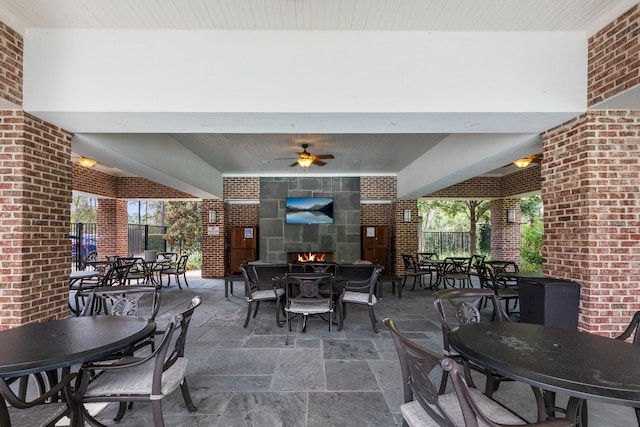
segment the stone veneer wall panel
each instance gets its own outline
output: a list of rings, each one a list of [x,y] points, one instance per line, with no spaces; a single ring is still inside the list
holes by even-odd
[[[287,262],[287,252],[320,251],[335,252],[336,262],[351,262],[361,257],[360,228],[360,179],[348,177],[280,177],[272,178],[262,177],[260,181],[260,259],[272,262]],[[334,197],[334,224],[302,225],[285,224],[286,197]]]
[[[545,230],[543,252],[545,273],[551,276],[575,281],[581,284],[581,299],[578,328],[591,332],[611,336],[617,335],[629,321],[635,311],[640,310],[640,243],[640,214],[637,210],[640,200],[640,111],[601,111],[589,112],[543,134],[545,158],[541,169],[545,179],[542,189],[542,197],[545,203],[544,216]]]
[[[2,285],[0,291],[0,330],[23,324],[60,318],[68,316],[68,279],[71,268],[71,244],[68,238],[72,184],[71,149],[71,134],[21,111],[0,111],[0,168],[2,175],[0,190],[0,278]]]

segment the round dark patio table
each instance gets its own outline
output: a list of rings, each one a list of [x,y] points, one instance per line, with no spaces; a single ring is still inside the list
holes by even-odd
[[[489,322],[463,325],[451,331],[449,338],[450,345],[463,356],[477,364],[505,376],[551,392],[561,392],[576,398],[634,407],[640,407],[640,370],[637,365],[640,358],[640,347],[622,341],[588,333],[535,324],[511,322]],[[578,413],[566,415],[576,418]]]
[[[0,347],[6,351],[0,351],[0,377],[11,378],[41,372],[52,372],[59,368],[68,368],[73,365],[102,358],[127,348],[133,344],[151,335],[155,329],[155,323],[141,317],[131,316],[104,316],[74,317],[24,325],[8,330],[0,331]],[[84,426],[81,404],[80,407],[73,407],[72,426]]]

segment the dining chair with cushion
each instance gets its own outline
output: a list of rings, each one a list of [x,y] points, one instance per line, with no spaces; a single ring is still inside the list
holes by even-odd
[[[517,287],[517,279],[515,278],[509,277],[509,273],[519,273],[519,268],[516,262],[512,261],[498,260],[492,260],[490,261],[486,261],[485,265],[493,271],[496,279],[502,286],[507,287]]]
[[[80,316],[107,315],[139,316],[143,317],[151,322],[155,320],[160,308],[162,295],[159,287],[142,285],[121,285],[117,286],[101,287],[93,289],[90,296]],[[129,352],[133,352],[149,344],[153,350],[155,347],[155,336],[163,334],[163,331],[158,329],[151,337],[141,342],[135,344],[133,348],[129,349]]]
[[[367,305],[371,323],[375,333],[379,333],[376,323],[377,321],[375,316],[374,307],[377,302],[376,291],[376,287],[378,283],[378,278],[382,271],[381,266],[375,266],[369,277],[363,280],[353,279],[347,279],[345,285],[339,299],[340,313],[340,322],[338,330],[342,330],[345,317],[346,317],[346,308],[347,304]]]
[[[288,345],[288,335],[291,330],[291,315],[301,315],[303,318],[302,332],[306,331],[307,318],[311,315],[328,315],[330,341],[333,342],[333,333],[332,329],[334,308],[334,294],[335,280],[333,275],[328,273],[290,273],[286,275],[285,283],[286,293],[286,304],[285,308],[286,316],[285,344]],[[294,288],[297,293],[294,293]]]
[[[195,309],[201,304],[201,297],[195,296],[186,309],[168,322],[161,342],[151,354],[145,357],[126,356],[116,361],[103,361],[86,363],[81,366],[75,394],[82,404],[101,402],[120,402],[119,411],[114,421],[119,422],[125,414],[128,403],[143,401],[151,403],[154,427],[164,427],[162,407],[162,399],[180,387],[185,405],[190,412],[195,412],[196,408],[192,401],[186,379],[188,360],[185,356],[186,335]]]
[[[481,288],[491,289],[496,295],[500,301],[504,301],[505,305],[504,306],[507,315],[511,316],[518,304],[519,300],[519,292],[517,288],[506,286],[504,282],[498,278],[498,274],[492,266],[491,264],[484,264],[482,265],[478,265],[476,269],[479,279]],[[512,310],[511,304],[513,304],[513,308]]]
[[[280,313],[284,306],[282,300],[285,294],[285,290],[282,286],[288,269],[288,264],[279,280],[273,280],[277,276],[271,275],[269,281],[263,280],[262,282],[258,281],[257,274],[264,275],[267,269],[257,268],[258,266],[250,266],[247,264],[242,264],[240,269],[244,279],[245,289],[245,300],[247,303],[247,313],[243,327],[247,328],[253,308],[253,316],[255,319],[261,301],[275,301],[276,305],[276,323],[279,327],[283,326],[280,320]],[[280,270],[274,265],[268,267],[269,274],[275,274]],[[255,309],[253,307],[255,302]]]
[[[70,290],[69,297],[73,297],[73,301],[71,310],[77,317],[82,312],[93,289],[100,288],[105,288],[120,285],[125,285],[127,282],[127,278],[132,265],[131,263],[110,264],[104,273],[97,274],[94,276],[76,281],[70,284]]]
[[[132,265],[127,276],[127,283],[131,284],[134,280],[137,285],[144,284],[149,284],[153,283],[153,264],[147,262],[141,257],[128,257],[119,259]]]
[[[182,288],[180,280],[180,276],[182,276],[186,286],[189,287],[186,276],[187,268],[188,255],[181,255],[176,263],[174,267],[171,267],[163,269],[159,272],[160,286],[162,286],[162,277],[167,275],[167,287],[171,286],[170,285],[171,277],[175,277],[175,279],[178,285],[179,289],[183,289]]]
[[[430,270],[420,268],[414,256],[410,254],[401,254],[404,266],[404,278],[400,288],[404,288],[408,278],[411,277],[413,281],[412,290],[414,290],[417,282],[421,288],[423,285],[422,278],[427,275],[429,276],[429,287],[432,288],[432,271]]]
[[[400,408],[405,426],[475,427],[480,426],[499,427],[528,424],[524,419],[508,408],[468,385],[458,363],[453,359],[438,354],[417,344],[401,334],[393,320],[386,318],[384,323],[390,331],[400,361],[404,398],[404,402]],[[440,392],[431,379],[430,374],[437,374],[439,370],[451,377],[453,391],[446,393]],[[550,427],[573,426],[572,421],[565,419],[554,419],[528,425]]]
[[[69,413],[69,403],[67,399],[71,394],[70,382],[76,377],[76,373],[64,375],[62,379],[46,391],[40,390],[37,396],[28,400],[16,394],[4,378],[0,378],[0,395],[4,402],[0,402],[0,426],[23,427],[44,427],[52,426]]]
[[[467,382],[474,387],[470,369],[483,373],[486,377],[485,394],[490,397],[505,378],[481,367],[472,364],[450,348],[449,341],[449,334],[452,329],[463,324],[480,322],[482,318],[481,306],[483,302],[488,301],[492,304],[489,315],[490,321],[512,321],[503,309],[497,297],[491,289],[473,288],[454,288],[434,292],[434,306],[442,329],[443,347],[444,354],[462,364]],[[445,390],[448,378],[448,371],[444,371],[440,388],[441,394]],[[486,308],[485,312],[490,310]]]
[[[442,272],[443,276],[443,283],[451,287],[456,287],[456,285],[461,288],[468,288],[472,287],[471,280],[470,267],[471,257],[447,257],[443,266]]]
[[[478,276],[477,266],[483,266],[485,262],[486,257],[487,256],[478,254],[474,254],[471,256],[470,263],[470,274],[473,276]]]

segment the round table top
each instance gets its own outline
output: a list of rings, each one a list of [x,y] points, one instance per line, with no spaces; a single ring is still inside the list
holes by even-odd
[[[17,376],[59,368],[98,359],[124,349],[130,345],[151,335],[155,329],[155,323],[141,317],[131,316],[105,316],[96,316],[74,317],[24,325],[11,329],[0,331],[0,347],[11,351],[0,351],[0,376],[5,377]]]
[[[542,325],[512,322],[488,322],[460,326],[451,332],[449,342],[452,347],[469,360],[505,376],[551,391],[564,392],[576,397],[629,406],[640,406],[640,370],[637,365],[640,358],[640,347],[623,341],[587,333]]]

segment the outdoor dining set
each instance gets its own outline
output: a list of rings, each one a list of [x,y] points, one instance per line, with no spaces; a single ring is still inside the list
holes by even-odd
[[[381,323],[373,310],[383,310],[381,288],[382,267],[369,263],[246,263],[241,266],[244,295],[220,299],[224,305],[246,303],[246,314],[236,327],[240,330],[268,320],[270,333],[283,337],[283,349],[293,346],[302,351],[300,337],[323,328],[323,346],[335,346],[337,330],[341,340],[356,327],[367,326],[370,335],[392,340],[399,364],[398,377],[385,379],[401,386],[403,400],[398,411],[409,426],[475,426],[480,420],[487,425],[519,425],[531,422],[495,397],[510,382],[517,381],[531,388],[530,400],[535,403],[536,426],[588,426],[590,401],[640,408],[640,373],[634,365],[640,355],[639,312],[632,318],[626,331],[615,339],[577,331],[577,327],[560,327],[521,321],[524,294],[518,293],[525,283],[545,276],[521,271],[515,262],[474,257],[438,260],[434,255],[411,254],[411,270],[407,270],[399,289],[405,288],[404,297],[391,298],[395,309],[386,311]],[[158,316],[167,284],[163,271],[176,270],[180,257],[159,253],[153,260],[142,257],[88,260],[84,269],[71,274],[69,307],[73,315],[65,319],[26,325],[0,332],[0,345],[13,351],[0,353],[0,426],[23,426],[52,425],[66,415],[71,426],[102,425],[87,408],[88,403],[115,402],[119,408],[114,421],[123,421],[134,402],[150,402],[154,426],[165,426],[162,399],[180,387],[184,411],[197,411],[189,389],[185,338],[193,313],[203,302],[198,295],[160,322]],[[398,313],[418,295],[432,295],[430,308],[440,326],[439,349],[425,344],[408,321]],[[560,394],[568,396],[568,400],[556,398]],[[640,424],[640,409],[635,410]],[[369,320],[361,322],[368,311]]]
[[[196,410],[189,393],[186,378],[188,360],[185,356],[185,339],[194,310],[201,304],[200,296],[193,297],[189,304],[172,314],[167,322],[158,322],[156,318],[162,301],[163,276],[172,276],[179,282],[178,276],[183,275],[186,256],[166,253],[155,259],[110,257],[104,260],[86,260],[83,270],[73,272],[70,277],[69,307],[73,317],[26,325],[0,332],[0,346],[13,350],[0,353],[0,426],[51,426],[66,415],[71,426],[102,425],[87,410],[85,404],[95,402],[119,402],[120,408],[115,420],[119,421],[133,402],[151,402],[154,426],[164,426],[161,399],[180,387],[188,411]]]

